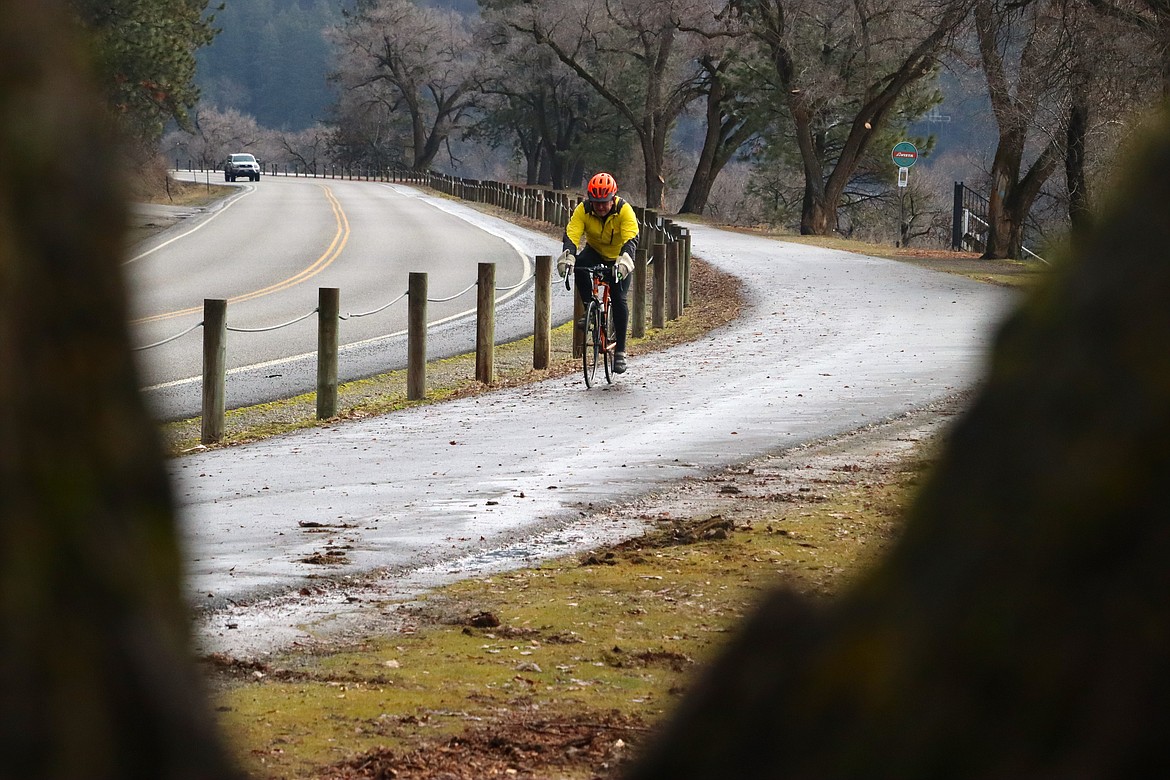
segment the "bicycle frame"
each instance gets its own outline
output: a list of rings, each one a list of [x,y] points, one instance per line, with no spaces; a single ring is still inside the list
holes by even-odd
[[[610,299],[611,291],[610,284],[600,268],[594,268],[591,274],[593,300],[599,304],[601,316],[600,323],[600,347],[607,353],[613,351],[613,345],[610,341],[609,327],[610,321]],[[607,374],[609,373],[607,365]]]
[[[583,369],[586,387],[592,386],[599,356],[604,368],[604,373],[607,383],[613,383],[613,365],[616,343],[611,340],[610,327],[611,284],[607,275],[611,272],[603,266],[596,266],[588,270],[592,285],[590,298],[584,302],[584,319],[582,351]],[[565,277],[566,288],[569,289],[569,278]]]

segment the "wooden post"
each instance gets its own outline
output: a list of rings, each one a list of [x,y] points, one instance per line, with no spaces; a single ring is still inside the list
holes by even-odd
[[[652,264],[654,269],[653,278],[652,301],[652,328],[662,328],[665,324],[666,259],[666,246],[660,242],[653,245],[653,260]]]
[[[478,263],[477,299],[476,364],[475,380],[490,385],[494,379],[494,321],[495,263]]]
[[[683,265],[682,269],[683,285],[683,303],[684,307],[688,307],[692,304],[691,295],[691,235],[688,229],[683,232]]]
[[[680,242],[671,239],[667,245],[666,303],[666,314],[668,321],[677,320],[681,313],[681,268],[679,252]]]
[[[634,272],[630,291],[632,295],[630,302],[630,336],[634,338],[644,338],[646,329],[645,322],[646,277],[647,263],[647,253],[645,249],[636,249],[635,254]]]
[[[640,224],[640,233],[639,244],[648,248],[652,247],[657,242],[655,230],[655,226],[657,219],[657,214],[653,209],[645,208],[643,221]]]
[[[202,400],[201,439],[202,444],[218,443],[223,439],[225,428],[226,356],[226,315],[227,301],[223,299],[205,299],[204,305],[203,372]]]
[[[548,369],[551,357],[551,279],[552,259],[551,255],[537,255],[536,260],[533,359],[533,368],[539,370]]]
[[[340,312],[338,288],[319,288],[317,378],[316,410],[318,419],[328,419],[336,416],[338,409],[338,351]]]
[[[413,401],[425,399],[426,391],[426,340],[428,277],[426,273],[418,272],[410,272],[408,279],[408,347],[407,385],[407,399]]]

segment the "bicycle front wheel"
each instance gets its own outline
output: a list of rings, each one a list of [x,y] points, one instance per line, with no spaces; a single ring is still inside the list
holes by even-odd
[[[608,306],[604,308],[604,315],[600,318],[602,322],[600,343],[601,341],[602,359],[606,382],[612,385],[614,374],[613,366],[614,362],[615,350],[612,308]]]
[[[592,386],[601,349],[600,319],[597,301],[591,301],[586,306],[584,319],[582,360],[584,378],[587,388]]]

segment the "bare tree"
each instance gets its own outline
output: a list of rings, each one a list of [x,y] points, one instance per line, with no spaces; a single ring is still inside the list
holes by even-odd
[[[1151,42],[1163,97],[1170,97],[1170,0],[1088,0],[1099,13],[1140,31]]]
[[[417,6],[409,0],[379,0],[364,5],[340,27],[329,32],[338,56],[335,78],[344,90],[339,103],[338,119],[341,133],[363,132],[364,125],[383,130],[394,123],[379,121],[376,117],[405,112],[410,167],[419,171],[429,169],[453,130],[458,127],[475,100],[475,51],[465,18],[456,12]],[[391,142],[385,138],[378,138],[379,146]],[[354,127],[344,128],[349,121]]]
[[[1128,132],[1129,118],[1140,106],[1148,105],[1162,78],[1151,27],[1106,11],[1094,0],[1027,0],[1020,2],[979,1],[973,14],[979,61],[999,134],[990,173],[988,230],[985,258],[1019,257],[1024,253],[1025,229],[1037,227],[1036,213],[1041,205],[1078,230],[1085,227],[1091,209],[1091,182],[1102,177],[1109,150]],[[1064,184],[1050,182],[1063,163]]]
[[[189,617],[182,588],[173,496],[156,430],[144,404],[129,343],[127,303],[121,261],[126,210],[121,151],[109,141],[110,116],[96,105],[94,82],[81,77],[83,46],[71,36],[77,29],[55,0],[0,0],[0,275],[0,601],[0,776],[15,778],[164,778],[188,780],[238,777],[222,745],[191,654]]]
[[[697,165],[680,212],[699,214],[703,213],[714,182],[724,167],[741,148],[764,128],[767,122],[766,114],[758,107],[758,98],[732,76],[738,54],[732,41],[725,41],[721,52],[701,55],[698,60],[703,72],[702,89],[704,93],[705,125],[704,138]]]
[[[1060,18],[1046,1],[1021,5],[1003,5],[994,0],[981,0],[976,4],[974,17],[981,62],[999,134],[992,166],[988,214],[988,234],[984,258],[1021,257],[1025,224],[1032,207],[1046,181],[1063,160],[1065,139],[1058,130],[1062,126],[1067,72],[1051,66],[1061,56]],[[1025,167],[1029,142],[1033,135],[1039,136],[1039,150]]]
[[[318,125],[295,133],[281,133],[278,139],[283,160],[288,163],[297,165],[301,170],[314,173],[323,169],[331,135],[329,128]]]
[[[505,24],[490,24],[491,34],[487,36],[489,52],[480,79],[480,89],[487,98],[481,107],[481,116],[469,136],[500,143],[505,135],[526,156],[528,184],[542,183],[560,189],[578,184],[572,175],[591,154],[611,165],[615,150],[610,142],[621,132],[616,126],[614,109],[596,95],[592,88],[545,47],[535,46],[529,37],[517,33]]]
[[[967,0],[940,3],[935,0],[877,0],[865,3],[842,0],[737,0],[733,4],[761,45],[776,95],[790,118],[805,180],[800,230],[805,234],[826,235],[836,227],[836,213],[847,187],[872,142],[880,137],[891,118],[896,116],[911,87],[934,71],[939,57],[970,10]]]
[[[1065,133],[1065,179],[1067,188],[1069,221],[1076,231],[1087,227],[1091,211],[1091,186],[1093,159],[1103,156],[1090,147],[1095,136],[1098,144],[1107,141],[1112,148],[1123,134],[1113,131],[1136,106],[1147,106],[1170,94],[1170,59],[1165,48],[1170,41],[1170,4],[1156,0],[1136,0],[1124,6],[1099,0],[1064,0],[1062,7],[1063,24],[1067,38],[1069,83],[1068,110]]]
[[[202,166],[213,168],[223,161],[226,155],[233,152],[248,151],[263,157],[261,149],[265,144],[268,132],[259,127],[254,117],[243,114],[235,109],[220,110],[206,106],[200,106],[193,114],[193,125],[190,132],[178,130],[168,135],[165,140],[168,147],[180,149]]]
[[[679,29],[684,22],[689,26],[715,20],[724,4],[713,0],[610,0],[603,4],[551,0],[545,3],[509,5],[504,9],[508,23],[554,53],[624,117],[637,134],[643,157],[647,205],[662,207],[665,188],[665,153],[673,125],[686,106],[702,93],[703,69],[694,58],[704,50],[701,40]]]

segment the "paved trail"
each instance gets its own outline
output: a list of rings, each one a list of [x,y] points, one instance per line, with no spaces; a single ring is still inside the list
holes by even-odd
[[[205,648],[223,649],[250,630],[278,642],[293,638],[310,613],[323,617],[347,603],[344,592],[315,605],[294,595],[322,575],[344,579],[387,569],[398,583],[426,584],[434,573],[454,574],[508,565],[542,544],[545,551],[589,544],[629,530],[588,525],[592,511],[616,501],[631,499],[677,480],[896,416],[969,387],[980,372],[993,325],[1002,317],[1013,296],[1004,289],[888,261],[695,226],[692,233],[694,253],[744,280],[748,299],[741,319],[698,342],[631,359],[631,369],[612,386],[587,390],[576,376],[178,459],[173,464],[186,538],[191,593],[210,607],[263,601],[251,610],[235,607],[210,615],[202,628]]]

